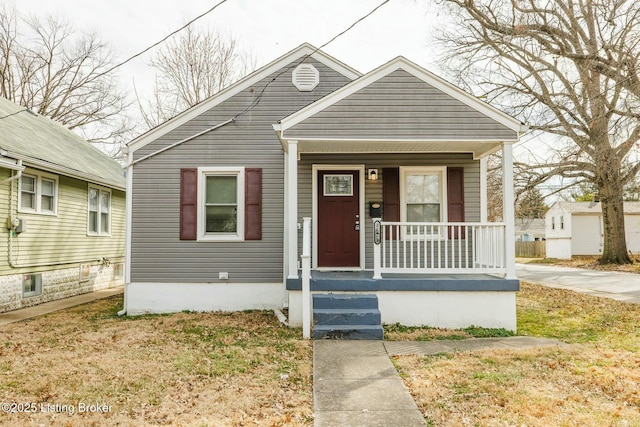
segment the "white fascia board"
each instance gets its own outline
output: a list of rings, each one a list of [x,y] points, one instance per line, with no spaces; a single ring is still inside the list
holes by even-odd
[[[308,55],[312,58],[352,80],[361,77],[361,73],[307,43],[304,43],[298,47],[250,74],[204,101],[183,112],[127,143],[130,152],[134,152],[154,141],[171,131],[188,122],[249,87],[259,82],[280,69],[299,58]]]
[[[519,134],[527,131],[529,127],[512,117],[445,80],[412,62],[400,56],[377,68],[310,105],[281,120],[281,130],[283,134],[288,129],[322,111],[326,108],[379,80],[397,69],[401,69],[413,75],[479,112],[500,123]]]

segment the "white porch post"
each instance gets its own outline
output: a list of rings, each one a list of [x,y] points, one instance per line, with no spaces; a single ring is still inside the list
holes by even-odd
[[[513,166],[513,154],[512,145],[507,143],[503,143],[502,150],[503,195],[503,221],[505,224],[505,232],[504,241],[505,247],[506,279],[516,279],[515,266],[515,208]]]
[[[287,144],[288,151],[286,168],[287,170],[287,186],[286,190],[287,194],[287,227],[288,233],[287,237],[288,241],[287,249],[288,269],[288,277],[293,279],[298,278],[298,205],[297,201],[298,199],[297,189],[298,181],[297,177],[298,173],[297,169],[298,165],[298,141],[288,141]]]
[[[487,185],[487,169],[488,157],[484,157],[480,159],[480,222],[484,223],[488,222],[488,216]]]

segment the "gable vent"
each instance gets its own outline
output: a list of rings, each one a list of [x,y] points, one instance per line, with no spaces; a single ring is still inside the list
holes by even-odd
[[[294,70],[292,74],[292,82],[299,91],[311,91],[318,85],[319,81],[319,72],[313,65],[309,64],[299,64]]]

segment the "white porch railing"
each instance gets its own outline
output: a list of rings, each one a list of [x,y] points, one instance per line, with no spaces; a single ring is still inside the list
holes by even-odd
[[[430,223],[386,222],[374,218],[374,279],[380,279],[382,273],[444,273],[473,274],[477,273],[506,274],[505,233],[505,224],[499,223]]]

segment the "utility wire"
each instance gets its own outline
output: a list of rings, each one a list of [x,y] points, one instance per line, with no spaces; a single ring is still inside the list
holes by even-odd
[[[125,60],[121,62],[101,73],[95,76],[92,80],[94,80],[107,74],[145,53],[164,42],[171,37],[179,32],[183,30],[192,24],[196,21],[204,17],[212,12],[217,8],[226,2],[228,0],[222,0],[208,10],[197,16],[176,30],[172,32],[157,42],[149,46],[143,50],[133,55]]]
[[[282,75],[301,64],[313,55],[352,29],[358,24],[373,14],[391,0],[384,0],[368,13],[354,22],[345,29],[320,46],[316,48],[310,53],[306,55],[296,63],[291,65],[280,72],[263,87],[254,101],[247,107],[239,113],[234,116],[232,120],[235,120],[239,117],[253,110],[260,102],[266,90],[270,85],[272,83]]]

